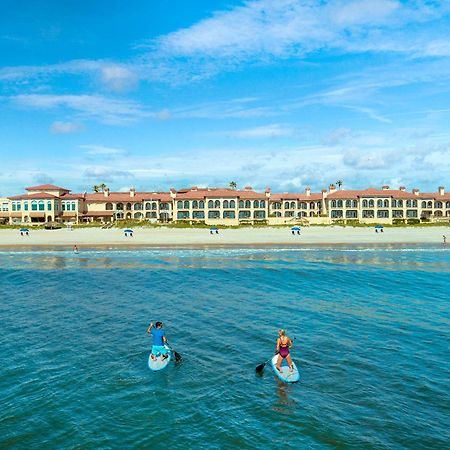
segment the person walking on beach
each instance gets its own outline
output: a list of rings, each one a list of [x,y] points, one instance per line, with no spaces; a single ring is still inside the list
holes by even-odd
[[[157,321],[154,326],[151,322],[147,330],[147,333],[151,333],[153,338],[153,343],[151,353],[151,357],[153,361],[156,361],[157,357],[161,355],[161,360],[165,360],[169,355],[168,349],[165,346],[167,339],[165,335],[165,331],[163,329],[163,322]]]
[[[281,366],[283,359],[287,360],[289,367],[289,371],[292,372],[293,370],[293,365],[292,360],[290,354],[290,350],[293,346],[292,341],[285,333],[285,330],[281,329],[278,332],[278,338],[276,343],[276,347],[275,354],[278,354],[278,357],[276,365],[276,369],[281,373]]]
[[[443,235],[443,243],[445,246],[447,242],[447,238],[446,235]]]

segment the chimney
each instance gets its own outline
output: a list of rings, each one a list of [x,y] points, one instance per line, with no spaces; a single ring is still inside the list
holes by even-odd
[[[445,191],[444,186],[440,186],[439,185],[438,190],[439,195],[443,196],[445,193]]]
[[[176,189],[174,188],[170,188],[169,193],[170,193],[170,197],[172,198],[176,198]]]
[[[109,188],[106,187],[103,192],[104,196],[104,197],[108,197],[110,193],[110,192]]]
[[[382,186],[382,190],[388,190],[391,188],[387,185],[383,185],[385,186]]]
[[[198,191],[198,187],[196,186],[192,186],[191,189],[191,191]]]
[[[311,194],[311,190],[309,186],[305,188],[305,192],[306,196],[310,196]]]
[[[266,193],[270,193],[271,192],[271,188],[270,187],[266,187],[265,192]]]
[[[250,186],[248,185],[244,187],[244,191],[251,191],[254,189]]]
[[[136,191],[134,187],[131,187],[130,190],[130,197],[135,197]]]
[[[418,194],[419,196],[419,192],[420,192],[418,188],[414,188],[413,190],[412,188],[412,193],[417,196]]]
[[[330,184],[329,187],[329,192],[330,194],[336,192],[336,188],[334,184]]]
[[[400,191],[405,192],[406,191],[406,187],[404,186],[400,186],[399,189]]]

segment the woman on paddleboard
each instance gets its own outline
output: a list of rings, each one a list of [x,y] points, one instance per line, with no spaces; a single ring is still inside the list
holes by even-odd
[[[288,363],[290,372],[294,371],[293,370],[293,365],[292,360],[290,354],[290,348],[292,348],[292,340],[285,334],[285,330],[281,329],[278,332],[279,337],[278,337],[276,345],[276,349],[275,354],[278,354],[278,357],[276,365],[276,369],[281,373],[281,366],[283,359],[286,359]]]

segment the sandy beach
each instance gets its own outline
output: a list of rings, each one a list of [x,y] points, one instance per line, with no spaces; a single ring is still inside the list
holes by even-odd
[[[19,230],[0,230],[0,247],[19,246],[72,246],[77,243],[78,247],[87,246],[197,246],[246,246],[328,244],[434,244],[442,244],[444,234],[450,238],[450,227],[385,228],[383,233],[376,233],[373,228],[365,228],[337,227],[315,227],[303,228],[300,235],[292,235],[290,228],[249,228],[220,230],[218,234],[210,234],[209,229],[163,228],[134,228],[133,237],[125,237],[123,230],[119,229],[82,228],[70,231],[66,229],[52,230],[30,230],[29,236],[21,236]]]

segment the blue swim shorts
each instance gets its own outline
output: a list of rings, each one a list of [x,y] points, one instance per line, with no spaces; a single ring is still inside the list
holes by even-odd
[[[152,347],[151,353],[156,356],[164,355],[169,353],[168,349],[164,346],[160,346],[154,345]]]

